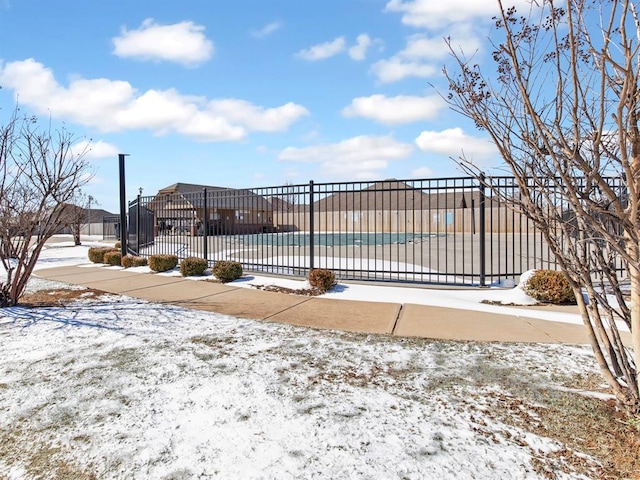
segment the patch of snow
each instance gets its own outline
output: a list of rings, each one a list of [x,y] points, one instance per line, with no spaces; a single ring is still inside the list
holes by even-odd
[[[75,307],[3,311],[0,329],[5,360],[0,367],[0,406],[3,410],[0,427],[5,432],[20,424],[12,440],[22,447],[27,460],[29,449],[55,443],[75,465],[88,466],[101,478],[196,478],[214,476],[225,478],[315,478],[539,478],[530,463],[534,451],[552,452],[563,448],[559,443],[501,423],[481,412],[492,405],[479,387],[461,381],[488,358],[493,368],[507,368],[516,363],[530,369],[541,382],[549,382],[553,375],[596,368],[585,347],[458,344],[319,331],[239,319],[139,301],[120,296],[109,296],[99,302],[84,300]],[[1,458],[0,476],[24,467],[19,458]],[[559,471],[560,478],[577,478]],[[523,438],[532,448],[522,447]]]
[[[598,371],[590,348],[582,346],[444,342],[315,330],[236,318],[111,295],[95,299],[86,298],[67,308],[8,308],[0,310],[0,340],[4,359],[0,366],[0,434],[11,443],[4,444],[20,454],[0,455],[0,477],[27,478],[42,476],[29,473],[37,456],[55,446],[56,455],[83,472],[93,472],[98,478],[325,478],[350,479],[425,478],[532,479],[545,478],[533,469],[533,455],[563,450],[563,444],[500,422],[491,415],[493,394],[505,393],[504,376],[517,364],[519,380],[546,386],[564,377]],[[326,295],[335,298],[431,303],[470,309],[509,309],[480,303],[487,298],[524,301],[518,289],[445,290],[342,284]],[[45,249],[41,260],[46,267],[87,263],[87,247],[62,246]],[[282,278],[247,276],[232,285],[246,287],[259,283],[306,289],[308,282]],[[556,471],[557,478],[585,478],[575,472]],[[32,288],[45,288],[46,282],[34,277]]]

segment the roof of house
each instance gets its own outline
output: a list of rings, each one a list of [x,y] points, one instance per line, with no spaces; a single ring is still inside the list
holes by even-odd
[[[104,217],[111,217],[117,215],[102,209],[92,208],[86,208],[80,207],[76,205],[70,204],[63,204],[68,208],[73,208],[74,213],[73,214],[77,218],[82,219],[88,222],[97,223],[102,221]],[[75,213],[77,210],[77,214]]]
[[[470,208],[474,202],[477,207],[479,204],[479,192],[475,190],[462,189],[450,191],[440,191],[428,192],[421,184],[421,188],[416,188],[406,183],[395,180],[386,180],[381,182],[377,182],[364,189],[350,191],[338,192],[314,202],[314,210],[319,211],[357,211],[380,210],[432,210]]]
[[[87,217],[91,216],[90,217],[91,221],[98,220],[103,219],[101,218],[115,216],[116,214],[107,211],[102,209],[97,209],[93,208],[91,209],[87,209]]]
[[[262,196],[255,193],[248,189],[239,189],[214,186],[201,185],[182,183],[177,183],[159,190],[156,199],[163,195],[179,194],[184,200],[188,202],[191,208],[204,208],[204,201],[202,193],[206,187],[207,191],[207,208],[232,209],[237,210],[241,209],[258,210],[268,210],[272,209],[271,205],[267,199]]]
[[[360,190],[338,191],[334,193],[327,192],[326,196],[314,202],[314,211],[364,211],[387,210],[413,210],[417,211],[440,210],[451,210],[476,207],[480,206],[480,192],[476,189],[463,188],[443,189],[436,185],[429,188],[420,183],[415,187],[405,182],[391,179],[374,183]],[[268,199],[247,189],[239,189],[181,183],[177,183],[159,190],[158,195],[180,194],[182,199],[188,201],[180,208],[203,208],[202,192],[206,187],[208,194],[208,208],[288,211],[293,208],[301,211],[310,209],[308,205],[291,203],[278,196],[273,196]],[[487,208],[500,200],[486,197]],[[316,198],[325,194],[322,190],[316,192]],[[337,184],[339,189],[341,184]]]
[[[224,190],[233,190],[224,187],[204,185],[184,183],[179,182],[163,188],[159,190],[158,194],[182,193],[180,194],[189,193],[202,192],[205,188],[209,191]]]
[[[267,199],[272,205],[273,210],[282,211],[288,210],[292,209],[296,207],[296,202],[291,202],[285,199],[276,196],[272,196]]]

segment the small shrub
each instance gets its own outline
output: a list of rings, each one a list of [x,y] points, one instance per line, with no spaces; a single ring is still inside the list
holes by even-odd
[[[212,272],[219,281],[223,283],[227,283],[235,280],[241,277],[243,272],[241,264],[239,262],[231,261],[218,261],[213,264]]]
[[[133,258],[133,265],[134,267],[138,267],[147,266],[148,262],[147,257],[135,256]]]
[[[121,263],[122,267],[126,268],[143,266],[147,266],[147,258],[143,257],[131,255],[127,255],[121,258]]]
[[[551,270],[535,270],[531,276],[526,280],[523,288],[524,292],[539,301],[555,304],[576,304],[576,298],[565,274],[559,271]]]
[[[121,243],[122,242],[118,241],[116,242],[115,243],[114,248],[119,249],[121,248]]]
[[[118,251],[112,247],[91,247],[88,252],[88,256],[89,260],[93,263],[104,263],[104,257],[107,252]]]
[[[104,263],[111,266],[120,266],[121,264],[121,252],[117,250],[112,250],[105,253],[104,254],[103,263]]]
[[[208,266],[208,263],[206,259],[195,257],[188,257],[181,261],[180,266],[180,271],[183,276],[199,276],[203,275]]]
[[[124,268],[129,268],[133,266],[133,255],[130,255],[128,254],[121,258],[121,266]]]
[[[313,269],[310,273],[308,279],[310,285],[323,293],[327,291],[333,287],[336,283],[335,275],[332,271],[324,269]]]
[[[151,255],[149,258],[149,265],[150,269],[156,272],[165,272],[171,270],[177,266],[178,262],[178,258],[176,255],[164,254],[159,254],[157,255]]]

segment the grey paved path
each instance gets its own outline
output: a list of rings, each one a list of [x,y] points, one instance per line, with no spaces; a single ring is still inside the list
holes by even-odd
[[[146,273],[134,273],[129,271],[90,266],[73,266],[37,270],[36,275],[43,278],[69,283],[156,302],[165,302],[189,308],[260,320],[273,321],[308,327],[403,336],[412,336],[438,339],[515,342],[550,343],[588,343],[583,325],[548,321],[527,317],[527,309],[523,308],[520,315],[490,313],[422,305],[355,301],[300,296],[247,289],[211,282]]]

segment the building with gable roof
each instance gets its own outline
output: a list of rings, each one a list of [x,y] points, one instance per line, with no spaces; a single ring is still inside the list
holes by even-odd
[[[259,233],[273,230],[273,209],[271,203],[265,198],[247,189],[240,189],[183,183],[176,183],[160,190],[145,207],[154,212],[158,234],[179,233],[195,235],[204,233],[205,214],[210,234],[232,234]],[[206,200],[204,193],[206,189]]]

